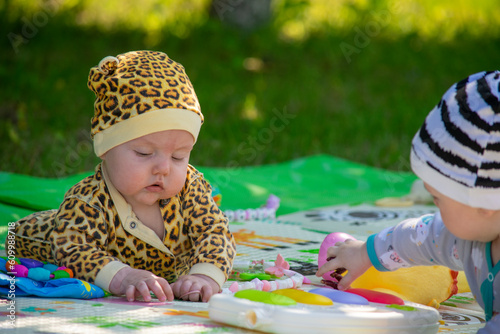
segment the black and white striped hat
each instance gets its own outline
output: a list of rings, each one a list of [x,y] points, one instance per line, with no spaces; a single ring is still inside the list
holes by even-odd
[[[411,167],[417,176],[441,193],[459,202],[469,206],[487,209],[500,210],[500,71],[476,73],[455,84],[446,92],[437,106],[430,112],[422,126],[413,139],[411,154]]]

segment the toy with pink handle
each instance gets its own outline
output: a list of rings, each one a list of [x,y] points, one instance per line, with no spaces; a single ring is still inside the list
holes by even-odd
[[[404,301],[398,297],[387,293],[365,289],[352,289],[352,288],[345,291],[363,297],[369,301],[378,303],[404,305]],[[328,254],[328,248],[333,246],[338,242],[343,242],[348,239],[356,240],[355,238],[348,234],[341,232],[336,232],[328,235],[321,244],[318,256],[318,265],[320,267],[327,262]],[[328,272],[323,275],[324,283],[329,286],[336,288],[338,281],[342,278],[341,275],[345,270],[344,268],[338,268],[337,270]]]
[[[343,242],[348,239],[357,240],[350,235],[346,233],[340,232],[335,232],[328,235],[323,241],[320,247],[318,257],[318,266],[320,267],[326,263],[328,256],[327,254],[328,248],[334,246],[338,242]],[[332,281],[332,276],[330,275],[336,271],[330,271],[321,276],[328,281]]]

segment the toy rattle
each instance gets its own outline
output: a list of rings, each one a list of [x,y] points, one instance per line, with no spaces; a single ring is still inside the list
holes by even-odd
[[[355,240],[355,238],[348,234],[341,232],[336,232],[328,235],[323,241],[320,247],[318,255],[318,266],[320,267],[330,260],[327,256],[328,248],[334,246],[338,242],[343,242],[348,239],[352,239]],[[335,270],[327,272],[322,276],[323,278],[322,283],[331,287],[337,289],[338,282],[343,278],[342,274],[344,274],[346,270],[345,268],[339,268]]]

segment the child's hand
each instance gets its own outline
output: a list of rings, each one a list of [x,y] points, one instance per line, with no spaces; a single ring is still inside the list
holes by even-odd
[[[193,274],[179,277],[177,281],[172,284],[172,289],[174,294],[176,298],[181,299],[187,301],[197,301],[208,302],[211,296],[219,292],[220,287],[213,279],[209,277],[204,275]]]
[[[344,268],[348,270],[348,272],[340,281],[338,285],[338,290],[344,290],[348,288],[353,281],[371,267],[371,263],[369,259],[366,247],[366,243],[361,241],[349,239],[344,242],[338,242],[333,246],[328,249],[327,254],[328,258],[332,258],[321,267],[316,274],[319,278],[329,271],[333,271],[339,268]]]
[[[145,302],[150,302],[152,298],[150,292],[153,292],[161,302],[167,301],[173,301],[174,297],[172,290],[168,282],[163,278],[159,277],[148,271],[128,267],[120,270],[113,278],[110,285],[110,289],[111,293],[119,295],[125,294],[128,301],[133,301],[139,297],[142,297]]]

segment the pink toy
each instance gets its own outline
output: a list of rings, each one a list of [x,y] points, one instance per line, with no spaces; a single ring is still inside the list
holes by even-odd
[[[280,278],[272,281],[264,280],[260,280],[259,278],[255,278],[250,281],[239,283],[234,281],[229,288],[224,288],[223,293],[228,294],[232,294],[236,292],[249,289],[265,291],[273,291],[281,289],[297,288],[302,286],[302,284],[306,282],[304,276],[290,269],[290,266],[286,260],[279,253],[275,262],[255,261],[235,261],[233,265],[233,271],[237,270],[253,268],[258,265],[263,266],[266,273],[268,273]],[[310,283],[310,279],[306,281]]]
[[[327,254],[328,248],[334,246],[338,242],[343,242],[348,239],[356,240],[355,238],[348,234],[341,232],[336,232],[328,235],[323,241],[320,247],[318,257],[318,266],[320,267],[326,263],[328,255]],[[330,275],[336,271],[331,271],[323,274],[323,279],[328,281],[332,281],[332,276]]]
[[[266,269],[265,270],[266,273],[273,275],[277,277],[282,277],[284,274],[284,270],[289,270],[290,266],[286,260],[280,255],[279,253],[275,262],[275,265]]]

